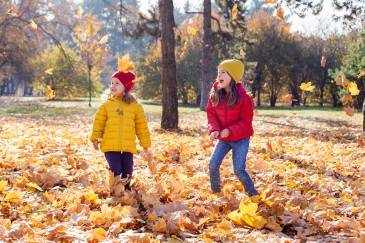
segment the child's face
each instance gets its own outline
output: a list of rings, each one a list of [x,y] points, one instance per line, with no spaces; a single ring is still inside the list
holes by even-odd
[[[123,97],[125,89],[124,85],[118,79],[114,77],[111,81],[110,88],[111,95],[117,97]]]
[[[232,79],[231,77],[226,70],[222,68],[218,68],[218,72],[216,81],[220,82],[219,83],[219,87],[227,90],[228,89],[230,88],[230,84]]]

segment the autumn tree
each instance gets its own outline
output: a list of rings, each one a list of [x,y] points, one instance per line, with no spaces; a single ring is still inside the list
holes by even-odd
[[[31,59],[43,52],[46,47],[50,45],[56,45],[63,51],[62,40],[66,40],[74,24],[74,19],[67,14],[76,9],[75,4],[70,1],[63,1],[62,8],[55,8],[55,1],[23,0],[17,1],[0,1],[0,73],[2,73],[8,78],[0,81],[9,82],[17,82],[20,90],[26,86],[31,87],[34,74]]]
[[[289,55],[295,52],[291,47],[294,47],[293,42],[294,41],[287,29],[287,25],[278,21],[273,16],[261,10],[257,13],[256,13],[248,23],[251,33],[254,38],[252,46],[249,49],[248,60],[252,62],[256,62],[256,74],[253,85],[255,88],[254,90],[260,91],[265,80],[267,84],[266,88],[269,93],[270,102],[270,106],[275,106],[279,94],[288,83],[288,81],[290,74],[290,69],[293,65],[293,61]]]
[[[97,22],[97,18],[90,13],[85,18],[83,26],[78,26],[75,30],[75,35],[72,36],[74,43],[79,46],[79,53],[82,59],[85,63],[87,67],[88,73],[88,79],[89,101],[89,105],[91,108],[92,85],[91,74],[94,68],[101,64],[101,61],[105,58],[107,49],[104,45],[107,41],[107,35],[102,36],[98,33],[102,26],[102,24]],[[78,14],[81,15],[81,13]]]
[[[349,46],[349,52],[345,57],[343,61],[343,65],[339,68],[334,70],[332,77],[337,81],[343,74],[347,81],[356,83],[356,90],[353,86],[352,90],[352,94],[350,91],[350,95],[353,95],[357,98],[350,98],[353,99],[353,106],[358,108],[362,108],[363,116],[363,131],[365,131],[365,57],[365,31],[363,29],[357,33],[356,37]],[[341,97],[344,102],[344,97]]]
[[[87,96],[88,94],[88,84],[87,71],[84,69],[76,69],[73,63],[81,63],[81,57],[77,55],[74,50],[64,45],[64,51],[66,52],[68,60],[67,61],[65,56],[57,46],[49,46],[43,53],[32,60],[34,68],[34,76],[33,86],[36,92],[37,90],[45,92],[47,86],[48,86],[55,91],[55,97],[65,97],[69,98]],[[92,73],[94,82],[95,90],[102,90],[102,85],[98,73],[94,72]]]
[[[177,89],[176,72],[175,49],[175,44],[174,27],[175,27],[173,11],[173,4],[172,0],[159,0],[159,7],[161,26],[161,36],[162,58],[162,109],[163,109],[162,113],[161,128],[166,129],[178,129],[178,108]]]

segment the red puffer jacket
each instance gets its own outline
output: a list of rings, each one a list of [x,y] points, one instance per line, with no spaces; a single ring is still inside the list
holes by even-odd
[[[225,102],[213,107],[211,99],[214,90],[218,88],[218,81],[213,86],[208,102],[207,109],[207,116],[208,122],[209,134],[215,131],[221,132],[225,128],[229,129],[230,135],[225,138],[220,138],[223,140],[229,142],[233,141],[237,141],[252,136],[254,132],[252,124],[253,116],[253,104],[251,99],[243,87],[241,83],[237,83],[237,87],[240,95],[241,102],[237,102],[237,104],[232,108],[227,108]]]

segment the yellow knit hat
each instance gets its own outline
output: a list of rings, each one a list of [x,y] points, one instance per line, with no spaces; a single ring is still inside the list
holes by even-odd
[[[242,62],[238,60],[234,59],[223,60],[219,65],[218,68],[222,68],[226,70],[234,80],[237,84],[238,83],[240,82],[244,72],[244,66]]]

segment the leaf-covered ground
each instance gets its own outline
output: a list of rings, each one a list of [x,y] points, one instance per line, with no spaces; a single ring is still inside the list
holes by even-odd
[[[213,146],[206,133],[206,118],[203,112],[180,112],[180,130],[176,132],[167,132],[160,130],[160,113],[147,113],[153,141],[151,158],[142,158],[140,153],[135,154],[135,167],[132,193],[121,190],[123,181],[110,178],[102,152],[93,151],[89,138],[94,111],[62,112],[58,116],[0,115],[0,236],[2,241],[43,242],[50,241],[79,242],[278,242],[326,241],[331,242],[365,242],[365,236],[365,149],[358,144],[357,138],[361,128],[361,121],[354,118],[342,119],[308,116],[297,113],[263,115],[259,113],[254,119],[255,134],[252,138],[247,165],[249,171],[263,199],[257,203],[246,196],[238,179],[233,173],[230,154],[225,158],[221,169],[223,190],[220,195],[211,194],[207,167]]]

